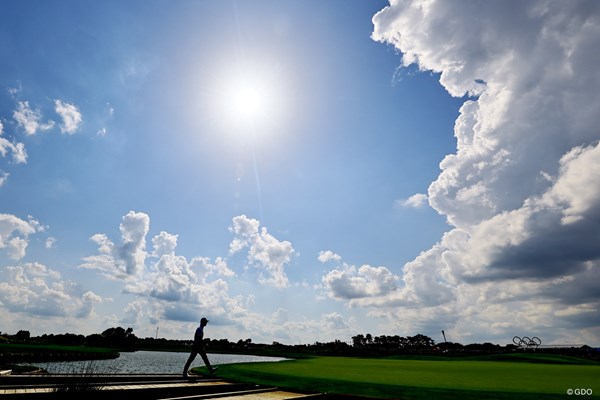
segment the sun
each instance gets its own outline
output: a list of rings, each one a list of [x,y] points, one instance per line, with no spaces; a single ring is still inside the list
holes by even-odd
[[[279,70],[273,66],[256,64],[252,65],[246,64],[242,66],[233,65],[234,68],[215,68],[216,73],[214,78],[208,85],[209,89],[205,98],[206,104],[211,109],[211,119],[220,132],[237,139],[243,139],[250,138],[255,139],[268,137],[274,132],[281,132],[281,127],[285,122],[289,107],[290,92]]]
[[[283,61],[273,61],[267,57],[263,60],[258,56],[243,62],[229,57],[216,58],[192,79],[190,86],[191,99],[198,99],[191,102],[192,120],[202,122],[212,133],[226,141],[238,141],[243,144],[254,143],[267,143],[273,140],[279,142],[287,136],[298,105],[298,95],[303,92],[298,89],[292,72]]]
[[[267,86],[258,82],[246,81],[241,81],[234,84],[231,88],[226,100],[229,104],[231,111],[231,117],[237,120],[241,123],[251,124],[255,125],[260,123],[268,117],[269,111],[274,106],[270,104],[271,95]]]

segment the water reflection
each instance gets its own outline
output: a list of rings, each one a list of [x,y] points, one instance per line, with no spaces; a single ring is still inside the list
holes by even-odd
[[[119,358],[107,360],[96,360],[92,362],[86,361],[53,362],[35,363],[35,365],[46,370],[51,373],[83,373],[91,367],[92,371],[86,371],[101,374],[134,373],[142,373],[146,374],[159,373],[167,373],[180,374],[190,353],[174,352],[138,351],[133,353],[121,352]],[[211,354],[207,354],[212,365],[235,363],[254,362],[272,362],[285,360],[285,358],[242,355],[222,354]],[[192,365],[192,367],[204,366],[199,356]]]

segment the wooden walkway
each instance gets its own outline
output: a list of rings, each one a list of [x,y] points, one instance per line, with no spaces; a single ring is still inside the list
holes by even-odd
[[[76,375],[8,375],[0,376],[0,396],[5,400],[37,399],[42,400],[70,398],[79,398],[87,400],[98,399],[108,399],[112,400],[127,399],[174,400],[186,400],[218,398],[232,400],[261,400],[310,399],[325,398],[320,394],[307,394],[290,392],[273,387],[226,382],[217,378],[205,377],[200,376],[193,379],[185,379],[177,375],[127,375],[88,376]],[[81,391],[72,390],[77,387],[96,388],[95,390]]]

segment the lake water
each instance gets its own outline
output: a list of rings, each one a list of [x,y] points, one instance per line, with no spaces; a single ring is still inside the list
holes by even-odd
[[[190,353],[177,352],[137,351],[131,353],[123,351],[117,359],[86,361],[53,362],[37,363],[32,364],[46,370],[50,373],[87,373],[102,374],[135,373],[151,374],[156,373],[168,373],[180,374]],[[285,360],[285,358],[226,354],[209,354],[208,357],[212,365],[252,362],[275,362]],[[191,368],[203,366],[202,358],[198,355],[192,364]]]

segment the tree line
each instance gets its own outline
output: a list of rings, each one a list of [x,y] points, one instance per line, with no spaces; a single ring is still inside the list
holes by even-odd
[[[21,343],[51,345],[99,347],[118,349],[124,351],[134,351],[137,349],[138,339],[131,328],[113,327],[105,330],[101,333],[97,333],[86,336],[79,334],[68,333],[62,334],[44,334],[33,338],[28,330],[19,330],[15,335],[4,334],[0,334],[1,341],[13,343]]]
[[[360,334],[352,337],[351,342],[336,340],[329,342],[317,342],[309,344],[286,345],[275,341],[270,344],[254,343],[250,338],[233,341],[226,339],[216,339],[204,338],[205,345],[211,352],[248,353],[270,354],[295,353],[357,355],[371,353],[390,354],[430,350],[435,346],[434,340],[427,336],[421,334],[405,337],[397,336],[376,336]],[[0,335],[6,341],[17,343],[48,344],[74,346],[102,347],[118,349],[123,351],[148,350],[188,350],[192,340],[176,340],[150,337],[138,338],[133,332],[133,328],[113,327],[105,330],[101,333],[86,335],[68,333],[62,334],[44,334],[33,338],[28,331],[22,330],[13,335]]]
[[[381,356],[411,354],[426,354],[453,355],[506,353],[518,350],[517,346],[510,344],[505,346],[489,343],[476,343],[464,345],[459,343],[447,342],[436,343],[432,338],[422,334],[412,336],[386,335],[374,336],[368,333],[352,336],[350,341],[335,340],[330,342],[317,342],[310,344],[287,345],[275,341],[270,344],[254,343],[250,338],[233,341],[226,339],[215,339],[205,338],[204,343],[208,352],[219,353],[269,355],[281,356],[320,355],[364,356]],[[0,342],[25,343],[36,344],[99,347],[114,349],[118,351],[153,350],[172,351],[189,351],[193,340],[177,340],[151,337],[139,338],[134,334],[132,328],[112,327],[98,333],[86,336],[69,333],[63,334],[46,334],[32,338],[29,331],[22,330],[13,335],[0,334]]]

